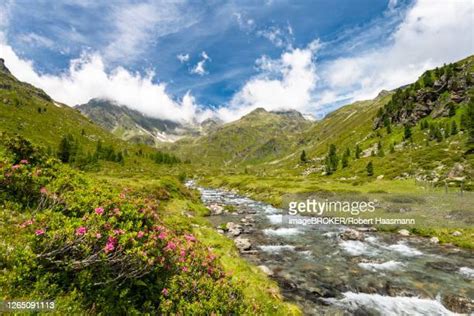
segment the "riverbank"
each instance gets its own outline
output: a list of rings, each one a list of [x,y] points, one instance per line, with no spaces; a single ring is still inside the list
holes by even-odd
[[[361,218],[375,217],[382,218],[391,218],[406,217],[415,219],[415,225],[375,225],[378,230],[390,232],[395,232],[401,229],[406,229],[412,234],[429,238],[435,237],[443,244],[449,244],[468,249],[474,249],[474,210],[469,210],[470,202],[473,198],[473,192],[465,192],[464,197],[461,199],[457,192],[443,193],[443,189],[428,189],[418,185],[413,180],[379,180],[357,185],[347,182],[324,181],[320,179],[309,179],[297,176],[284,178],[270,177],[258,177],[250,175],[215,175],[201,177],[198,182],[205,186],[235,190],[241,194],[270,204],[276,207],[282,207],[285,197],[306,194],[343,194],[362,195],[378,199],[382,196],[393,195],[392,204],[398,208],[394,210],[377,209],[373,214],[360,214]],[[407,200],[418,207],[406,207]]]
[[[470,284],[474,278],[474,259],[472,252],[451,246],[434,244],[423,238],[368,230],[356,231],[340,225],[292,226],[284,223],[282,210],[227,190],[198,187],[203,201],[211,210],[209,218],[215,230],[227,238],[233,239],[242,257],[255,265],[278,282],[285,297],[298,303],[307,315],[342,314],[346,312],[361,313],[426,314],[449,315],[453,312],[472,312],[473,306],[469,299],[474,293]]]

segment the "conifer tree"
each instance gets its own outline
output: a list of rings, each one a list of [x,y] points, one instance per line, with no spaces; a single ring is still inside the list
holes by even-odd
[[[367,173],[368,176],[372,176],[374,175],[374,171],[373,164],[372,162],[369,162],[366,167]]]

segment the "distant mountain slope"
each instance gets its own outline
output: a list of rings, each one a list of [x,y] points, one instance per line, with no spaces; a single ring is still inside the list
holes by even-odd
[[[126,141],[154,146],[161,146],[165,143],[169,142],[173,142],[186,136],[192,136],[194,137],[206,134],[222,124],[221,120],[214,118],[210,118],[200,123],[180,123],[169,120],[161,119],[150,117],[138,111],[131,109],[112,100],[102,99],[91,99],[88,103],[75,106],[81,113],[96,123],[120,138]]]
[[[173,142],[180,138],[185,134],[190,134],[198,132],[192,128],[169,120],[165,120],[149,117],[135,110],[130,109],[111,100],[101,99],[91,99],[88,103],[76,106],[79,111],[96,123],[124,140],[136,143],[144,143],[150,145],[156,145],[157,142]]]
[[[91,122],[78,111],[63,104],[56,102],[42,90],[31,85],[17,80],[6,68],[2,59],[0,62],[0,131],[14,132],[22,135],[35,142],[45,146],[52,146],[54,149],[60,141],[62,136],[69,134],[81,139],[84,146],[91,148],[100,140],[107,143],[122,143],[118,139],[105,130]]]
[[[293,144],[296,140],[295,135],[302,131],[313,123],[304,118],[302,114],[296,111],[291,111],[269,112],[261,108],[259,108],[244,116],[238,120],[218,127],[210,132],[206,135],[196,138],[185,138],[170,146],[173,151],[175,150],[180,153],[180,156],[189,158],[193,161],[201,161],[205,164],[213,165],[216,164],[234,165],[238,164],[259,163],[280,156],[288,150],[288,144]]]

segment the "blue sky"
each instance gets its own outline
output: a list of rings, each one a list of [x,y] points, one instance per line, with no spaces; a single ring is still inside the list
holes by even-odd
[[[215,114],[226,120],[232,120],[259,106],[271,109],[291,108],[321,116],[341,105],[355,100],[374,97],[381,89],[390,89],[412,81],[426,69],[473,54],[473,2],[469,0],[448,2],[440,0],[427,1],[393,0],[387,1],[373,0],[297,1],[270,0],[262,1],[91,1],[7,1],[0,5],[0,57],[5,57],[7,66],[21,79],[41,87],[59,101],[72,105],[85,102],[92,97],[107,97],[153,116],[179,120],[201,119]]]

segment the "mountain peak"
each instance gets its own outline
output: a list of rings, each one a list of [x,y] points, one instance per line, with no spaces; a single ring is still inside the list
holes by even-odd
[[[139,111],[127,107],[126,105],[120,104],[114,100],[105,98],[92,98],[88,103],[75,106],[79,111],[97,124],[110,131],[117,136],[125,140],[138,143],[144,143],[150,145],[156,145],[162,142],[173,142],[184,136],[197,133],[196,127],[164,119],[150,117]]]
[[[263,107],[259,107],[255,109],[248,114],[248,115],[251,114],[257,114],[268,113],[268,111],[266,111]]]
[[[11,74],[11,73],[8,68],[7,68],[5,64],[5,60],[2,58],[0,58],[0,72],[5,72],[3,73]]]
[[[299,112],[295,110],[291,109],[292,110],[283,110],[271,111],[271,113],[290,118],[299,119],[305,119],[303,115]]]

